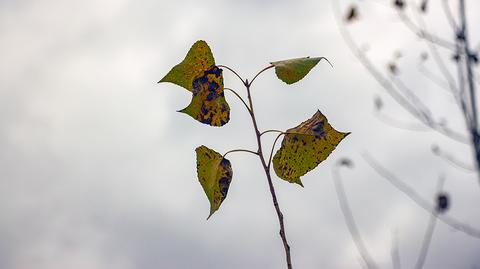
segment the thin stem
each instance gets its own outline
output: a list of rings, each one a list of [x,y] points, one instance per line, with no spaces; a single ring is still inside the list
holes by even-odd
[[[236,152],[245,152],[253,154],[258,156],[258,152],[253,151],[244,149],[235,149],[233,150],[228,151],[223,155],[223,159],[227,154],[231,153]]]
[[[272,197],[273,204],[275,208],[280,228],[280,232],[279,232],[285,251],[286,261],[288,269],[292,269],[290,247],[287,240],[285,230],[283,217],[283,213],[281,212],[279,204],[276,195],[269,168],[265,161],[263,154],[260,133],[255,116],[254,111],[250,88],[250,85],[246,79],[245,84],[245,88],[246,86],[250,110],[250,114],[255,131],[258,147],[258,154],[266,175],[269,187],[270,192]]]
[[[475,85],[473,80],[474,76],[472,68],[473,64],[471,56],[472,54],[469,46],[469,42],[467,29],[465,9],[465,0],[460,0],[460,9],[461,27],[460,31],[461,31],[463,38],[463,46],[465,57],[465,62],[467,74],[469,93],[470,91],[470,97],[472,113],[472,120],[476,127],[477,123],[478,125],[477,117],[476,100],[476,96]]]
[[[224,65],[217,65],[217,67],[222,68],[224,68],[230,71],[238,77],[243,84],[247,83],[245,82],[247,81],[243,79],[236,71],[229,67]]]
[[[422,132],[422,131],[426,131],[430,130],[429,128],[424,125],[420,125],[420,123],[410,122],[401,121],[401,120],[391,117],[385,114],[378,111],[377,112],[373,114],[381,121],[386,124],[392,127],[401,129],[406,130]]]
[[[391,252],[393,269],[400,269],[402,268],[401,263],[399,250],[398,235],[396,231],[393,235],[394,238],[392,250]]]
[[[454,18],[450,7],[447,0],[442,0],[442,7],[443,9],[447,19],[455,32],[457,31],[457,24]]]
[[[470,165],[459,160],[450,154],[441,150],[438,146],[437,149],[433,151],[434,154],[439,157],[446,161],[450,164],[457,168],[461,169],[467,172],[474,172],[476,171],[475,168]]]
[[[378,164],[369,154],[363,152],[362,156],[373,169],[397,189],[402,192],[406,195],[419,206],[429,213],[433,212],[435,211],[435,207],[431,205],[428,201],[422,198],[412,187],[407,185],[386,169]],[[441,215],[437,215],[438,219],[444,223],[452,228],[465,234],[475,238],[480,239],[480,230],[470,226],[450,216],[443,214]]]
[[[339,204],[342,212],[345,219],[345,222],[352,238],[359,253],[366,265],[370,269],[375,269],[379,268],[372,258],[364,244],[361,237],[357,226],[350,207],[348,202],[342,182],[338,170],[339,166],[338,164],[332,168],[333,180]]]
[[[440,88],[445,90],[452,94],[455,99],[458,103],[459,96],[459,92],[455,85],[450,85],[450,83],[442,80],[442,78],[425,68],[423,64],[421,65],[420,65],[418,69],[420,73]]]
[[[474,78],[473,68],[474,63],[472,59],[472,53],[470,47],[467,26],[466,19],[465,2],[464,0],[460,0],[459,3],[460,31],[457,35],[457,42],[462,44],[465,60],[465,68],[468,84],[468,98],[470,102],[470,113],[471,127],[470,125],[471,142],[475,153],[476,167],[478,172],[479,182],[480,184],[480,136],[478,126],[477,106],[476,93]],[[463,77],[458,79],[463,80]]]
[[[280,133],[284,133],[283,131],[274,129],[269,129],[271,130],[267,130],[260,133],[260,137],[261,136],[267,133],[273,132]]]
[[[428,252],[437,220],[437,211],[432,211],[427,229],[423,239],[423,241],[420,252],[415,265],[415,269],[419,269],[423,268]],[[444,183],[444,178],[440,178],[437,187],[437,194],[438,192],[439,194],[443,187]]]
[[[248,85],[249,86],[251,86],[255,79],[261,74],[265,71],[274,67],[274,65],[270,65],[266,67],[259,71],[253,78]]]
[[[274,141],[273,145],[272,146],[268,161],[267,168],[268,166],[268,170],[270,168],[273,156],[273,153],[276,143],[281,136],[285,134],[286,133],[283,132],[279,133]]]
[[[428,32],[427,32],[425,28],[421,26],[417,26],[404,12],[403,10],[398,10],[398,14],[401,20],[414,34],[423,39],[439,46],[450,50],[454,50],[455,49],[455,45],[448,41],[442,38]]]
[[[226,90],[230,91],[236,95],[244,105],[249,113],[251,113],[250,109],[246,102],[244,100],[237,92],[230,88],[224,88],[224,90]]]

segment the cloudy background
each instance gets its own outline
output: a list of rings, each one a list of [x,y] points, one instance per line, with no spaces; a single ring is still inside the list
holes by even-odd
[[[439,175],[446,176],[445,188],[454,200],[449,214],[480,229],[480,189],[475,174],[456,169],[430,152],[433,142],[467,163],[472,163],[470,148],[430,131],[414,132],[395,128],[382,123],[373,113],[373,96],[381,95],[387,105],[385,114],[408,122],[412,120],[395,102],[388,98],[350,52],[337,29],[331,1],[195,1],[113,0],[56,1],[0,0],[0,269],[81,269],[272,268],[284,268],[284,255],[267,183],[257,159],[244,153],[231,154],[234,176],[228,196],[219,211],[207,222],[209,204],[196,177],[194,148],[203,144],[220,152],[235,148],[255,149],[256,142],[249,117],[239,101],[227,93],[232,109],[231,122],[222,128],[211,128],[175,111],[186,106],[191,98],[188,92],[171,84],[155,84],[171,67],[181,61],[191,45],[198,39],[205,39],[211,46],[217,62],[234,68],[245,77],[250,77],[271,61],[310,55],[327,57],[334,65],[333,70],[323,61],[301,82],[288,86],[275,78],[272,69],[256,81],[253,92],[260,129],[288,129],[310,117],[319,108],[336,129],[353,132],[324,163],[303,178],[305,189],[274,178],[278,197],[284,213],[295,268],[362,268],[362,263],[344,223],[332,182],[331,169],[340,157],[351,157],[355,163],[355,170],[342,170],[343,182],[361,233],[373,257],[382,268],[391,268],[391,252],[396,233],[403,268],[414,267],[429,216],[381,177],[361,158],[361,152],[369,152],[384,166],[413,186],[425,198],[432,199]],[[438,116],[448,118],[451,127],[463,131],[463,123],[449,95],[426,81],[416,70],[419,55],[426,47],[402,25],[383,0],[372,4],[362,4],[361,21],[350,27],[359,42],[371,44],[369,54],[383,70],[397,48],[403,48],[399,74],[432,108]],[[438,222],[425,268],[480,268],[480,241]],[[442,18],[440,9],[432,7],[430,24],[435,32],[449,38],[451,33]],[[242,86],[231,73],[225,72],[225,85],[243,93]],[[470,25],[480,25],[480,19],[471,17]],[[473,16],[476,7],[469,1],[469,11]],[[478,41],[478,28],[470,30]],[[264,138],[268,146],[273,135]]]

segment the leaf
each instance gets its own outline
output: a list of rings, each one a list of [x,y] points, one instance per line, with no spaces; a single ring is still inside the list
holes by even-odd
[[[270,63],[275,66],[275,70],[277,77],[283,81],[288,84],[292,84],[300,80],[306,76],[309,72],[320,60],[324,59],[328,61],[325,57],[317,57],[313,58],[307,57],[299,58],[280,61]]]
[[[320,163],[327,158],[340,142],[343,139],[350,133],[337,132],[328,122],[327,118],[318,110],[311,118],[296,127],[287,130],[281,146],[273,158],[273,167],[278,177],[292,183],[296,183],[303,186],[300,177],[312,170]]]
[[[182,62],[173,67],[166,76],[162,78],[159,82],[170,82],[178,85],[192,92],[192,83],[194,79],[200,75],[206,70],[215,64],[214,58],[212,53],[207,43],[203,40],[199,40],[192,45],[185,58]]]
[[[197,175],[210,203],[210,213],[207,219],[216,211],[217,211],[224,200],[226,198],[233,174],[230,161],[226,159],[221,155],[213,150],[203,146],[196,148],[197,166]]]
[[[194,79],[192,83],[193,89],[193,95],[191,103],[185,108],[179,111],[180,112],[185,113],[202,123],[214,126],[222,126],[228,122],[230,118],[230,109],[224,95],[224,90],[222,70],[216,66],[213,66],[204,72],[198,77]]]

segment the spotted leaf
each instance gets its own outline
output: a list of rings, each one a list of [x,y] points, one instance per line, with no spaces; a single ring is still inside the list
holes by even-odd
[[[318,110],[311,118],[296,127],[287,130],[282,142],[282,145],[273,158],[273,165],[276,175],[289,182],[298,184],[303,186],[300,177],[312,170],[320,163],[327,158],[340,142],[344,138],[349,134],[337,131],[329,124],[327,118]]]
[[[170,82],[178,85],[192,92],[192,83],[194,79],[200,75],[206,70],[210,68],[215,64],[214,58],[212,53],[207,43],[203,40],[199,40],[191,47],[183,61],[172,68],[166,76],[162,78],[159,82]]]
[[[230,117],[230,109],[224,95],[224,90],[222,70],[216,66],[212,66],[211,68],[203,72],[201,75],[194,79],[192,83],[193,87],[193,95],[191,103],[185,108],[179,111],[180,112],[185,113],[197,120],[205,124],[213,126],[222,126],[228,122]]]
[[[288,84],[292,84],[299,81],[306,76],[309,72],[320,60],[324,59],[328,61],[325,57],[317,57],[313,58],[307,57],[302,58],[298,58],[274,62],[270,63],[275,67],[275,71],[278,78]]]
[[[196,147],[197,167],[197,175],[201,185],[205,192],[210,203],[210,213],[207,219],[216,211],[217,211],[226,197],[232,179],[233,173],[230,161],[226,159],[221,155],[213,150],[208,148],[205,146]]]

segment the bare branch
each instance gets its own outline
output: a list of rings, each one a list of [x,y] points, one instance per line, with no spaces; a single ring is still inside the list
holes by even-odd
[[[396,232],[392,234],[394,239],[393,239],[391,255],[392,261],[393,269],[401,269],[401,262],[399,250],[398,234]]]
[[[462,135],[443,128],[434,121],[432,119],[429,115],[428,108],[425,112],[425,106],[423,109],[418,107],[416,102],[403,95],[392,81],[388,79],[383,75],[377,69],[365,54],[354,41],[351,35],[344,25],[341,19],[339,0],[333,0],[334,13],[337,20],[337,25],[343,38],[351,50],[363,66],[382,87],[386,90],[389,95],[412,115],[424,124],[439,132],[440,133],[449,137],[456,141],[463,143],[468,143],[468,139]],[[403,93],[406,93],[405,88],[403,88]]]
[[[352,238],[359,253],[366,265],[370,269],[378,269],[379,267],[372,258],[364,244],[361,237],[356,223],[347,199],[340,175],[338,170],[340,166],[340,163],[337,163],[332,169],[332,178],[334,183],[338,201],[342,212],[345,219],[345,222]]]
[[[433,234],[437,220],[437,212],[436,210],[431,212],[431,214],[427,229],[424,235],[424,236],[420,252],[415,265],[415,269],[422,269],[424,265],[428,252],[431,241],[433,237]],[[440,193],[443,187],[445,179],[442,176],[437,183],[436,193]]]
[[[435,206],[433,206],[419,195],[413,188],[409,186],[405,183],[400,180],[393,174],[380,165],[369,155],[369,154],[365,153],[361,155],[371,167],[380,175],[390,183],[397,189],[402,192],[406,195],[421,208],[430,213],[435,211]],[[480,239],[480,230],[462,222],[450,216],[444,215],[438,215],[438,219],[444,223],[452,228],[472,237]]]
[[[442,38],[430,33],[422,26],[416,25],[407,15],[404,11],[398,10],[398,14],[401,20],[407,28],[409,28],[414,34],[423,39],[429,42],[452,51],[455,50],[455,44]]]
[[[446,152],[442,151],[440,147],[436,145],[432,146],[432,152],[437,156],[441,158],[446,161],[450,164],[457,168],[459,168],[467,172],[474,172],[476,171],[474,167],[463,162],[459,160],[452,155]]]

